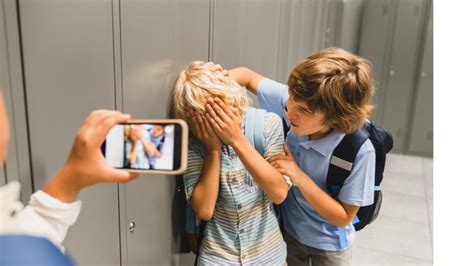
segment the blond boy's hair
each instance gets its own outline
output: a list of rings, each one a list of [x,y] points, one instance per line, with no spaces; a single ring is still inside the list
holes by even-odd
[[[374,108],[371,103],[374,93],[374,82],[372,68],[370,62],[360,57],[338,48],[326,48],[308,57],[300,62],[292,71],[288,79],[288,83],[290,96],[296,100],[303,101],[307,104],[311,111],[322,113],[325,117],[324,124],[334,130],[343,133],[350,133],[363,126],[365,119],[370,115]]]
[[[173,95],[174,113],[175,117],[190,122],[189,117],[186,113],[186,109],[192,109],[201,113],[205,113],[205,105],[209,97],[217,97],[228,105],[237,108],[242,115],[245,111],[246,107],[250,105],[251,101],[247,94],[246,89],[230,78],[217,71],[211,71],[210,68],[214,64],[211,62],[206,63],[201,61],[194,61],[187,68],[180,73],[177,79]]]

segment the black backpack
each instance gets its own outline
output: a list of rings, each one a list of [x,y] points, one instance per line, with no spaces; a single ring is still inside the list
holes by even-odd
[[[369,206],[360,207],[358,212],[352,223],[357,231],[361,230],[367,225],[374,221],[377,217],[382,203],[382,198],[381,183],[383,179],[383,174],[385,166],[386,154],[393,148],[393,138],[389,131],[381,127],[376,125],[368,119],[364,127],[357,130],[350,134],[346,134],[339,144],[334,150],[331,157],[326,182],[327,187],[332,197],[336,198],[347,177],[349,176],[358,151],[362,144],[369,138],[374,147],[376,159],[375,170],[374,203]],[[285,136],[290,129],[284,122]]]

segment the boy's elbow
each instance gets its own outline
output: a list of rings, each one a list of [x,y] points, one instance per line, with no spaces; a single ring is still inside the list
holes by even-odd
[[[332,222],[332,224],[338,227],[345,227],[349,225],[352,221],[352,219],[348,220],[349,219],[337,219]]]
[[[281,204],[286,198],[288,194],[288,190],[286,189],[280,189],[274,196],[272,200],[274,204]]]
[[[196,212],[196,214],[199,218],[201,220],[207,221],[211,220],[211,219],[213,215],[214,209],[212,208],[202,208]]]

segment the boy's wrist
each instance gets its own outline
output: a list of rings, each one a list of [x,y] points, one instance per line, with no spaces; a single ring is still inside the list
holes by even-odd
[[[250,144],[245,136],[246,135],[241,134],[241,135],[233,139],[229,144],[234,150],[238,150],[242,148],[243,147],[245,147]]]
[[[42,190],[47,193],[51,196],[63,202],[68,203],[75,201],[79,192],[82,188],[80,184],[76,184],[72,176],[74,175],[72,170],[67,164],[62,167],[54,177],[46,184]]]

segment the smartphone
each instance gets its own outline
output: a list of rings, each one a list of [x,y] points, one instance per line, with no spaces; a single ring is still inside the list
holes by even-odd
[[[109,132],[102,146],[102,151],[107,162],[111,166],[120,169],[125,169],[131,172],[166,174],[182,174],[185,170],[187,166],[188,126],[183,120],[177,119],[160,119],[156,120],[132,120],[127,123],[119,124],[113,127]]]

